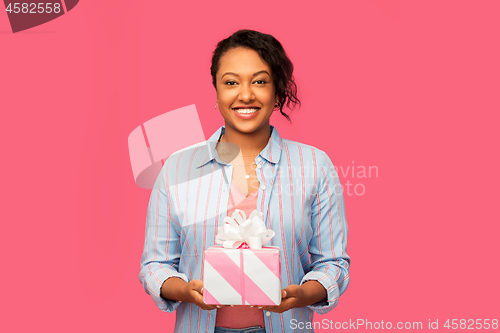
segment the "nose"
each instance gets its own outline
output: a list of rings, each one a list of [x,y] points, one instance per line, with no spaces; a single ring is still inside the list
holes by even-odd
[[[238,97],[242,102],[247,103],[253,100],[254,98],[254,94],[251,85],[247,83],[244,83],[240,85],[240,89]]]

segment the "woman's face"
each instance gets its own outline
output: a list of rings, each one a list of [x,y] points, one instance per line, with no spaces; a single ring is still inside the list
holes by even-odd
[[[270,67],[266,62],[261,59],[256,51],[252,49],[238,47],[229,50],[220,58],[219,67],[216,77],[217,87],[217,96],[219,109],[225,121],[225,125],[244,133],[252,133],[269,125],[269,119],[272,114],[276,100],[274,84]],[[239,114],[236,110],[247,112],[253,112],[255,107],[259,109],[255,113]]]

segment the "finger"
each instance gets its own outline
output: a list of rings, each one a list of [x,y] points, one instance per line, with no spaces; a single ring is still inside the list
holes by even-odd
[[[203,296],[197,291],[194,295],[193,293],[193,296],[197,302],[204,304]]]
[[[216,309],[216,306],[214,305],[209,305],[205,303],[192,303],[198,306],[204,310],[212,310]]]
[[[280,306],[257,306],[258,309],[261,309],[265,311],[272,311],[276,310],[280,308]]]
[[[287,296],[287,292],[284,288],[282,291],[282,298],[286,298]]]
[[[216,305],[212,304],[206,304],[203,299],[203,297],[199,291],[197,291],[193,296],[195,300],[195,304],[199,305],[200,307],[204,307],[203,306],[208,308],[209,306],[209,310],[212,310],[216,308]]]
[[[286,309],[284,307],[278,306],[263,306],[262,309],[265,312],[269,311],[274,312],[282,312]]]
[[[198,292],[203,295],[203,291],[204,289],[205,288],[201,287],[201,290]]]
[[[189,283],[191,283],[192,289],[198,290],[197,291],[201,289],[202,286],[203,288],[203,282],[199,280],[193,280]]]
[[[261,309],[265,311],[269,311],[278,312],[285,309],[286,310],[289,306],[289,305],[293,303],[293,299],[291,298],[282,298],[282,300],[280,304],[278,305],[268,305],[264,306],[260,305],[254,305],[259,309]]]
[[[212,304],[207,304],[203,301],[203,297],[201,295],[197,295],[196,297],[195,295],[195,304],[196,304],[201,307],[205,310],[213,310],[219,307],[221,307],[220,306]]]

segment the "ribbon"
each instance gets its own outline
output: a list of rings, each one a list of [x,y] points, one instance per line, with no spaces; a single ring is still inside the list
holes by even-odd
[[[242,249],[260,249],[276,234],[272,229],[267,229],[262,219],[263,213],[256,210],[253,211],[247,220],[245,212],[236,208],[231,217],[226,216],[223,221],[224,225],[218,228],[218,233],[216,237],[216,244],[222,244],[223,248]]]

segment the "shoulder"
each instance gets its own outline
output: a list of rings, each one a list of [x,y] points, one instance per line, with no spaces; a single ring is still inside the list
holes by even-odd
[[[331,159],[329,155],[323,150],[311,145],[287,139],[282,139],[282,152],[287,156],[297,156],[303,160],[308,160],[312,162],[317,168],[332,168],[334,167]]]
[[[172,153],[167,160],[169,159],[173,159],[175,160],[181,157],[195,157],[201,153],[203,151],[208,148],[208,142],[209,141],[205,140],[186,147],[178,150]]]
[[[165,161],[163,166],[161,172],[166,173],[170,176],[180,174],[187,170],[187,166],[190,165],[193,167],[199,165],[205,157],[209,155],[208,150],[209,150],[208,141],[206,140],[191,145],[173,152]]]

